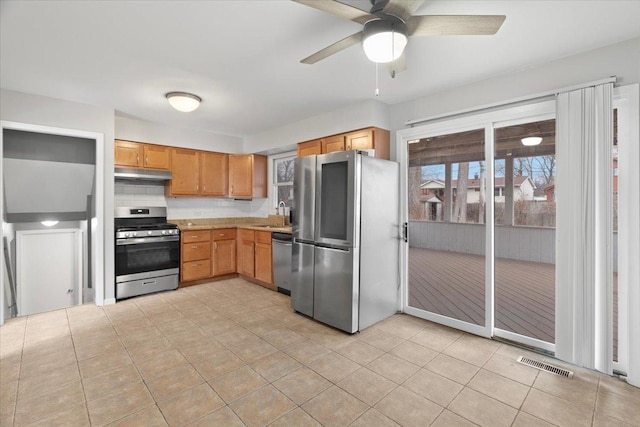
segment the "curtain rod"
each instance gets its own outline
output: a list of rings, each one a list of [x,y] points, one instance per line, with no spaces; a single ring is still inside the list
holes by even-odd
[[[549,97],[561,93],[608,83],[616,83],[616,76],[611,76],[611,77],[599,80],[584,83],[543,92],[502,101],[450,112],[431,116],[424,118],[409,120],[404,123],[404,125],[412,127],[418,124],[440,119],[453,117],[469,113],[476,112],[523,102]]]

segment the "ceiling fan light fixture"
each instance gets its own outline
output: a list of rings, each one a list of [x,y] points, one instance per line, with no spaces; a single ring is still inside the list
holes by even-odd
[[[395,60],[402,55],[408,41],[406,25],[400,20],[396,18],[395,20],[391,19],[383,19],[367,22],[364,27],[363,48],[368,59],[377,63],[387,63]]]
[[[534,146],[539,145],[542,141],[542,137],[533,136],[535,137],[526,137],[521,139],[521,143],[525,146]]]
[[[183,92],[170,92],[166,94],[166,97],[172,107],[177,110],[183,112],[191,112],[195,110],[200,106],[201,98],[195,95],[189,93]]]

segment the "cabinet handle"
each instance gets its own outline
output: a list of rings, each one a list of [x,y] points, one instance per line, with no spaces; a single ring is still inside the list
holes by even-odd
[[[203,185],[203,192],[206,191],[206,185]]]
[[[139,163],[139,155],[136,155],[136,163]]]
[[[199,189],[199,184],[196,184],[196,191],[200,190]]]
[[[196,245],[192,246],[192,249],[199,249],[200,246]]]
[[[149,161],[148,162],[148,157],[149,156],[145,157],[145,165],[147,165]]]
[[[199,238],[199,236],[198,235],[194,235],[190,238],[195,239]]]
[[[217,249],[217,243],[218,242],[214,243],[214,249]]]

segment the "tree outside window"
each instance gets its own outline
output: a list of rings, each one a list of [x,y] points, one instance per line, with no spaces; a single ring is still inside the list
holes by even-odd
[[[295,156],[274,159],[274,190],[275,197],[274,204],[276,208],[280,201],[283,201],[287,207],[291,207],[293,203],[293,185],[295,160]]]

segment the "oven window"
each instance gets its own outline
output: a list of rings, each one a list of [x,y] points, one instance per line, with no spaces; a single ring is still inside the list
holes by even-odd
[[[126,275],[166,269],[179,268],[179,241],[170,242],[145,243],[129,245],[116,245],[116,276]]]

